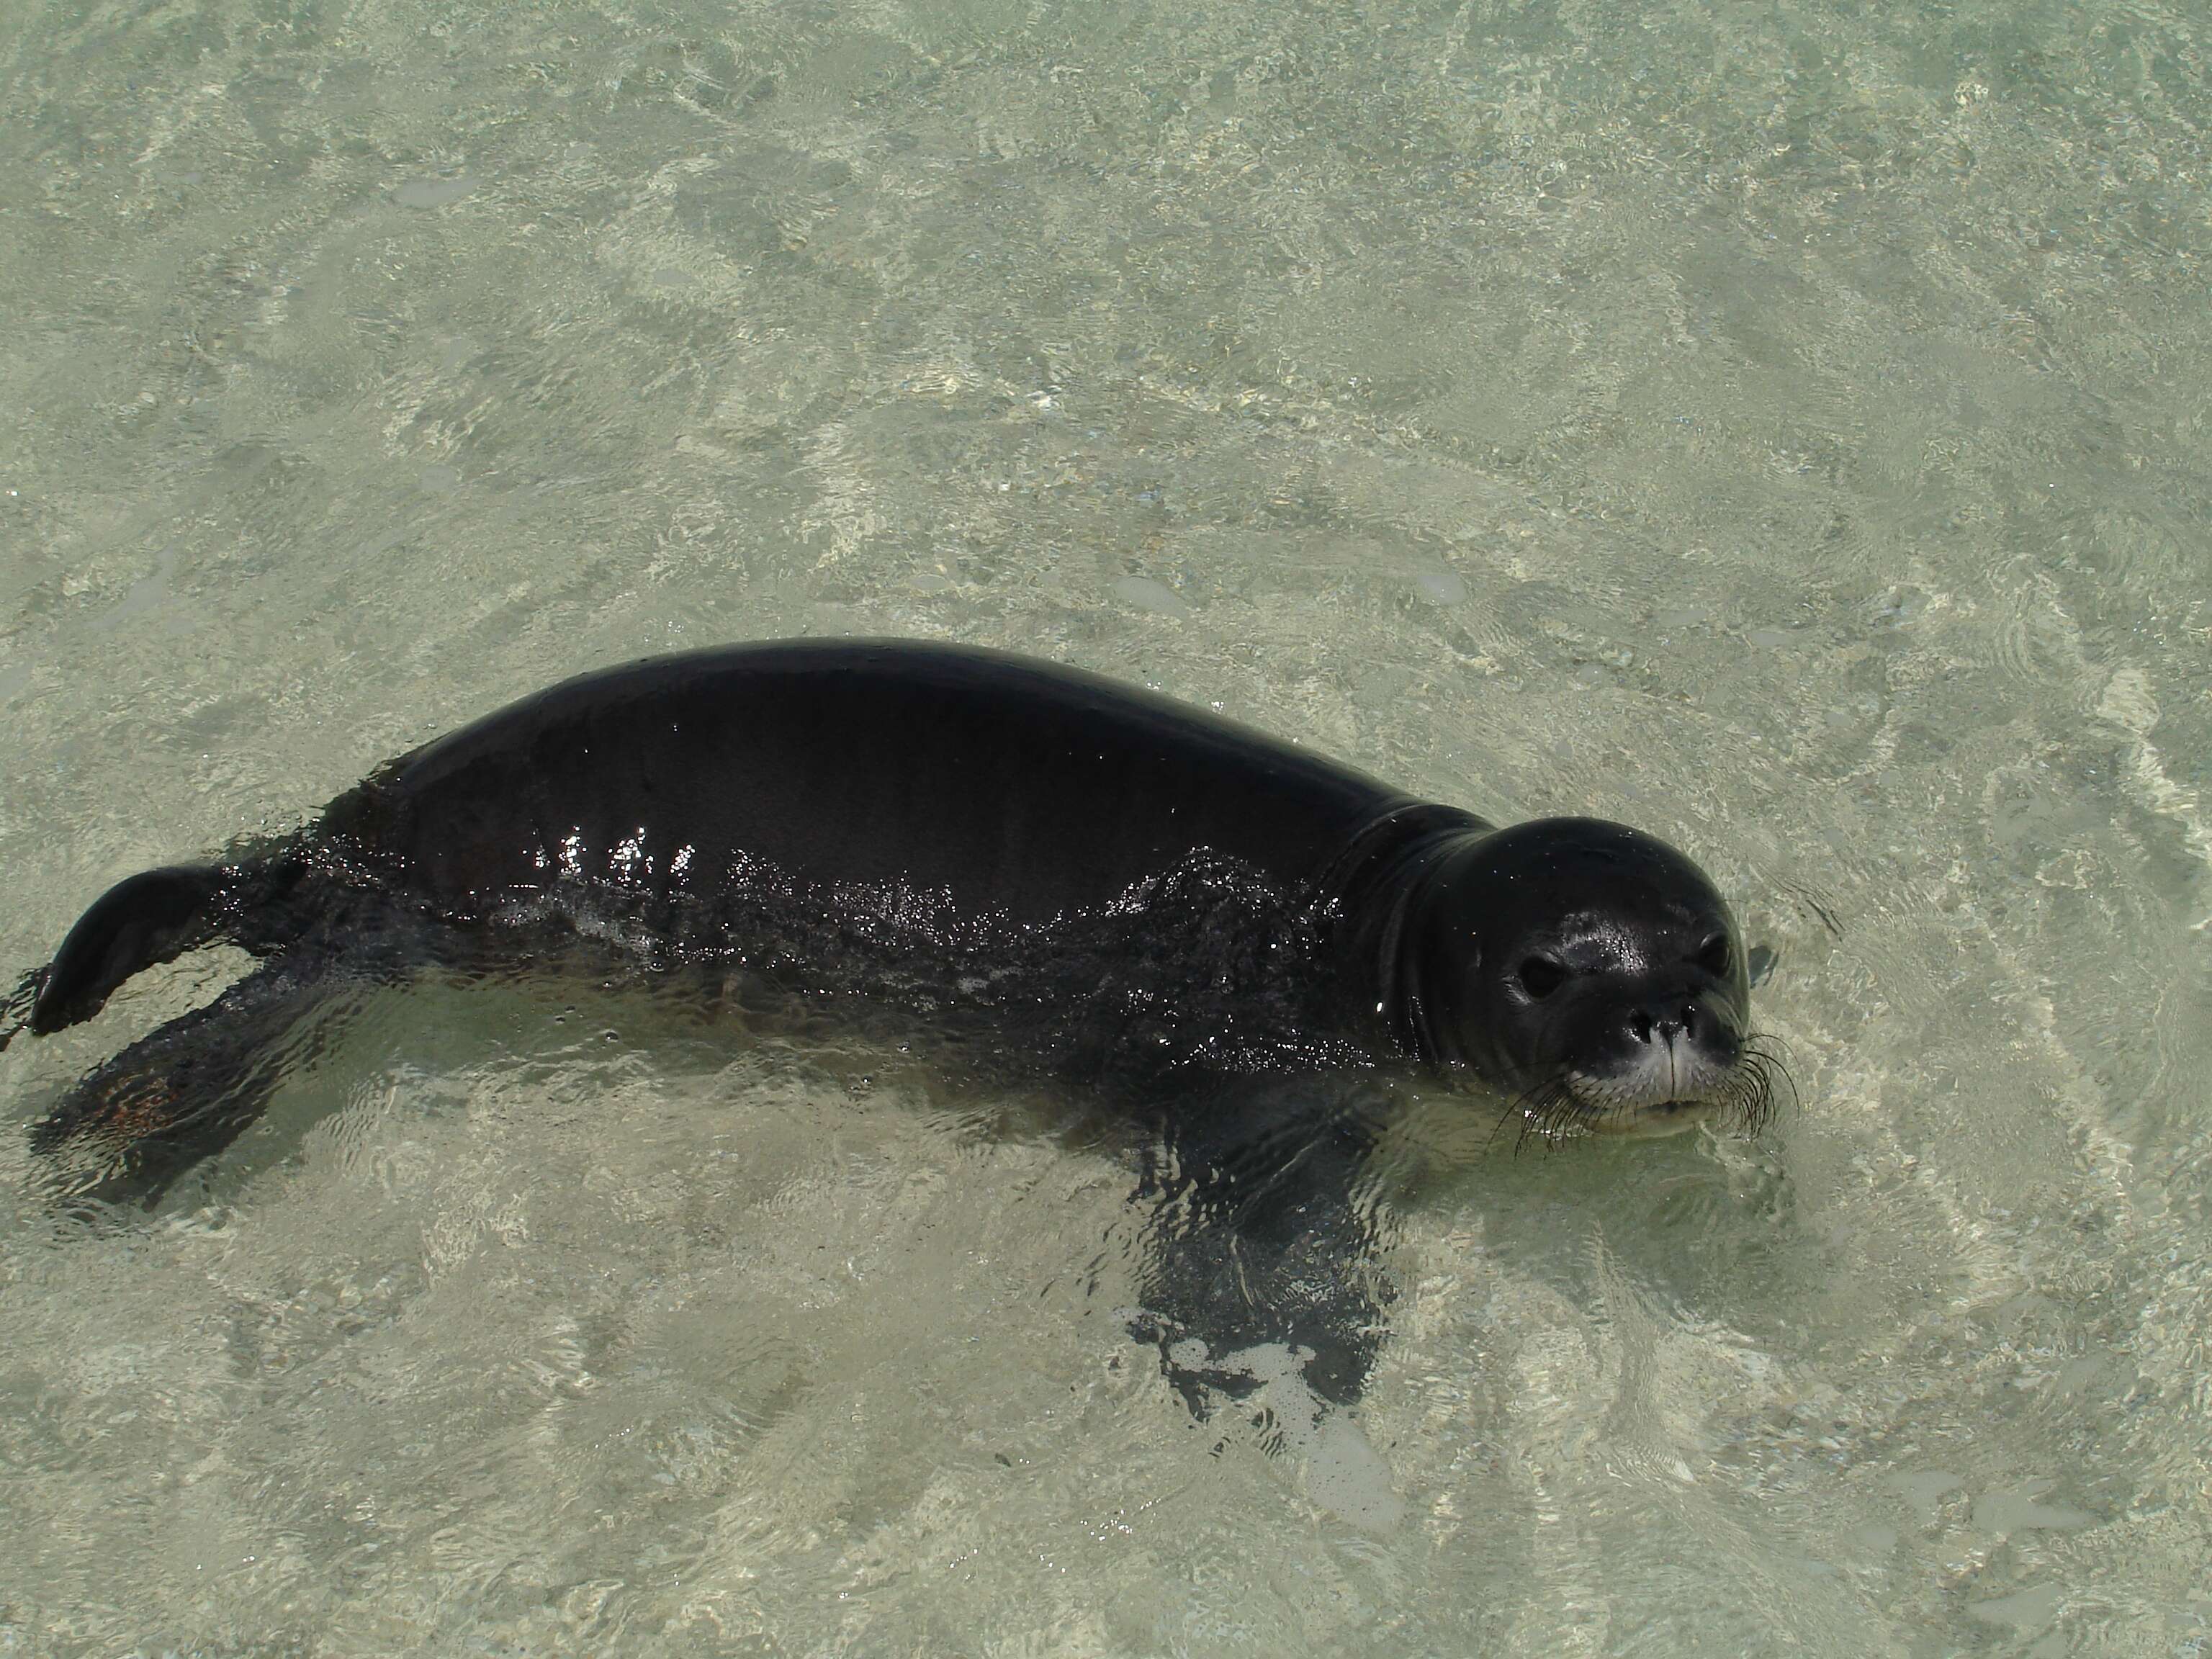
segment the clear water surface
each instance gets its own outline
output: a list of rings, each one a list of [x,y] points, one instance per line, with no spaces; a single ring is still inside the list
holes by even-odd
[[[220,956],[152,975],[91,1026],[0,1059],[0,1648],[34,1653],[2197,1654],[2212,1633],[2212,805],[2211,20],[2159,0],[1858,3],[889,0],[428,4],[411,0],[22,1],[0,23],[0,969],[28,968],[106,881],[302,817],[379,759],[552,678],[652,650],[788,633],[892,632],[1015,646],[1161,686],[1494,816],[1596,811],[1677,839],[1717,875],[1778,962],[1758,1008],[1792,1054],[1802,1103],[1765,1134],[1468,1158],[1426,1179],[1389,1254],[1400,1304],[1362,1422],[1404,1512],[1394,1527],[1345,1514],[1305,1457],[1230,1420],[1197,1430],[1113,1316],[1129,1278],[1123,1171],[847,1038],[759,1042],[606,996],[433,987],[384,999],[189,1202],[94,1229],[53,1212],[21,1132],[71,1074],[233,971]]]

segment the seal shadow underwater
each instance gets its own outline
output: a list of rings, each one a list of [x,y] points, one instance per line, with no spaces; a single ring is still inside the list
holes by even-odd
[[[88,1018],[137,972],[213,943],[240,945],[258,964],[209,1005],[164,1024],[83,1076],[31,1131],[74,1200],[148,1203],[254,1121],[284,1076],[313,1060],[366,990],[428,970],[551,975],[617,959],[679,988],[733,970],[809,995],[847,992],[988,1036],[992,1053],[1105,1103],[1130,1125],[1149,1253],[1132,1328],[1194,1409],[1291,1374],[1316,1402],[1356,1401],[1374,1362],[1389,1296],[1374,1260],[1387,1220],[1367,1174],[1407,1088],[1460,1093],[1539,1134],[1668,1132],[1725,1113],[1754,1127],[1767,1111],[1776,1066],[1749,1032],[1745,951],[1727,904],[1691,860],[1644,833],[1591,818],[1549,818],[1502,829],[1206,714],[1087,673],[994,652],[898,641],[794,641],[653,659],[560,684],[383,766],[299,832],[126,878],[97,900],[6,1006],[15,1030],[46,1035]]]

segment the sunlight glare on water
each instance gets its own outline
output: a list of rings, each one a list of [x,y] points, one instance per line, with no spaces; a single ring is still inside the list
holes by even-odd
[[[1800,1103],[1754,1142],[1698,1138],[1474,1157],[1423,1176],[1385,1264],[1398,1293],[1355,1453],[1232,1411],[1197,1425],[1121,1322],[1138,1260],[1122,1165],[854,1036],[759,1040],[589,988],[427,986],[386,994],[191,1196],[92,1225],[53,1209],[22,1132],[70,1077],[235,969],[217,956],[151,974],[90,1025],[0,1056],[0,1645],[26,1652],[725,1651],[789,1654],[2196,1654],[2212,1634],[2212,1040],[2210,306],[2212,31],[2201,8],[2163,4],[1270,3],[908,0],[458,7],[407,0],[232,0],[140,9],[55,0],[1,16],[0,972],[12,983],[107,882],[303,819],[380,760],[556,678],[657,650],[792,634],[897,633],[1018,647],[1162,688],[1493,817],[1595,811],[1675,840],[1710,869],[1776,963],[1755,1006],[1791,1056]]]

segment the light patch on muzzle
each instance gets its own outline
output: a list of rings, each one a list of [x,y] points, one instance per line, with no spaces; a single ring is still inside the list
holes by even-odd
[[[1733,1067],[1688,1042],[1679,1041],[1650,1043],[1634,1063],[1624,1070],[1601,1077],[1572,1069],[1565,1075],[1569,1089],[1579,1102],[1609,1121],[1659,1115],[1683,1120],[1674,1127],[1686,1127],[1698,1115],[1688,1109],[1720,1103],[1722,1083]]]
[[[1543,1131],[1643,1136],[1677,1133],[1718,1115],[1733,1116],[1741,1133],[1755,1134],[1772,1114],[1776,1079],[1788,1080],[1778,1058],[1754,1036],[1728,1063],[1675,1043],[1656,1048],[1628,1069],[1605,1078],[1571,1069],[1560,1076],[1541,1112]]]

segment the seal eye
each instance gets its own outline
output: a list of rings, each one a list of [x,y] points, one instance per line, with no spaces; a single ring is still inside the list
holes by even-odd
[[[1718,934],[1707,940],[1698,952],[1696,961],[1698,966],[1717,978],[1726,978],[1730,972],[1731,955],[1729,942],[1726,935]]]
[[[1522,987],[1531,998],[1540,1000],[1547,998],[1563,985],[1568,972],[1561,963],[1539,957],[1532,957],[1524,960],[1517,969],[1517,978]]]

